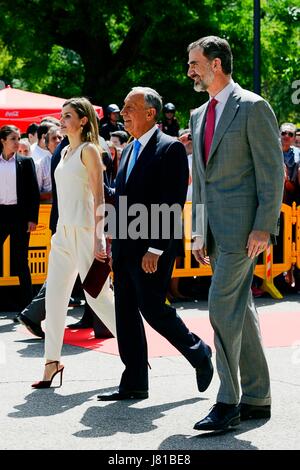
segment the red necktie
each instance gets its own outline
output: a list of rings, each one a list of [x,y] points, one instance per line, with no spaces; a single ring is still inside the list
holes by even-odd
[[[207,114],[206,119],[206,123],[204,139],[204,154],[205,164],[207,164],[210,150],[213,138],[215,126],[215,108],[218,102],[215,98],[212,98],[210,102],[209,102]]]

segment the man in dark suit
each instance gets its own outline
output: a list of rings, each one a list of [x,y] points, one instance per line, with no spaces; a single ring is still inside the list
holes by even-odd
[[[3,126],[0,130],[0,247],[3,243],[9,234],[14,255],[17,274],[19,278],[21,295],[20,296],[20,303],[22,308],[32,300],[32,291],[31,276],[28,264],[28,251],[30,232],[34,230],[38,221],[39,205],[39,191],[34,164],[32,159],[28,157],[23,157],[17,154],[20,137],[19,129],[14,126]]]
[[[212,380],[213,370],[211,359],[211,349],[194,333],[190,332],[177,314],[175,309],[165,304],[166,295],[176,255],[178,240],[174,239],[176,224],[180,224],[181,212],[186,196],[189,172],[185,149],[180,142],[160,131],[156,123],[162,106],[161,99],[157,92],[150,88],[136,87],[127,96],[121,113],[124,119],[125,128],[134,138],[133,142],[124,149],[116,182],[117,237],[112,244],[117,333],[120,356],[125,366],[119,388],[115,393],[98,395],[99,400],[106,401],[110,400],[141,399],[148,397],[148,368],[147,345],[141,313],[148,323],[182,353],[195,369],[199,391],[205,391]],[[179,209],[169,226],[170,234],[163,234],[164,230],[157,226],[151,210],[163,204],[168,208],[172,206]],[[138,205],[145,215],[140,226],[142,233],[148,223],[147,233],[140,234],[134,231],[134,224],[140,225],[131,217]],[[128,209],[128,222],[122,206],[126,198]],[[159,236],[153,236],[155,231]]]

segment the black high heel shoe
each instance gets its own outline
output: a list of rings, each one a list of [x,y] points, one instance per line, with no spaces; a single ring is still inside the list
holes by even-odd
[[[59,368],[59,361],[52,361],[47,363],[46,362],[45,366],[55,363],[57,368],[57,369],[52,375],[51,379],[46,381],[44,380],[38,381],[32,384],[32,388],[39,389],[50,388],[50,387],[55,376],[59,373],[60,373],[60,383],[59,387],[63,386],[62,385],[62,381],[64,366],[61,366],[61,368]]]

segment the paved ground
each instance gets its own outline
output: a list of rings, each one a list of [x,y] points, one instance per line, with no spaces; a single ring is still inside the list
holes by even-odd
[[[96,395],[117,385],[123,368],[118,357],[72,346],[64,346],[63,352],[65,368],[63,387],[40,391],[32,391],[30,384],[41,377],[43,358],[43,342],[26,334],[22,325],[16,326],[12,321],[13,314],[2,312],[0,316],[0,386],[1,396],[0,419],[0,449],[56,449],[139,450],[143,449],[188,451],[193,450],[209,450],[300,449],[300,330],[299,341],[288,347],[266,349],[271,372],[273,401],[272,419],[268,421],[251,421],[243,423],[233,431],[223,434],[203,434],[193,430],[193,424],[207,414],[208,409],[214,404],[218,383],[216,373],[208,391],[200,395],[197,390],[194,371],[181,356],[151,359],[150,384],[150,396],[149,400],[105,403],[96,401]],[[267,311],[271,315],[279,309],[286,311],[292,310],[300,313],[299,296],[290,296],[280,301],[269,299],[258,299],[259,312]],[[187,303],[178,306],[182,316],[207,315],[207,301],[200,301],[196,304]],[[80,308],[70,312],[75,319],[80,317]]]

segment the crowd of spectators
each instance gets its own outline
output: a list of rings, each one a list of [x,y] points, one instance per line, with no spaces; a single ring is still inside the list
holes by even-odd
[[[33,122],[28,128],[26,134],[20,139],[18,153],[24,157],[31,157],[34,163],[40,194],[40,203],[52,203],[51,172],[51,157],[63,138],[60,128],[60,121],[48,115],[38,124]],[[104,159],[107,166],[106,189],[107,198],[111,204],[113,198],[115,180],[124,147],[130,142],[130,137],[124,129],[124,125],[120,120],[120,107],[116,104],[111,104],[107,107],[104,121],[99,123],[99,134],[106,143]],[[281,124],[279,137],[281,141],[283,156],[283,162],[285,170],[285,180],[283,202],[291,206],[294,201],[298,206],[300,202],[300,129],[292,123],[286,122]],[[192,140],[190,128],[180,128],[176,115],[176,106],[172,103],[167,103],[163,108],[162,117],[157,126],[164,132],[181,141],[185,147],[190,171],[187,201],[192,201]],[[290,272],[285,273],[286,282],[300,292],[300,276],[297,268],[293,268]],[[170,300],[184,297],[179,292],[177,280],[170,292]],[[253,291],[255,296],[263,295],[262,291],[254,284]],[[180,256],[177,261],[180,265]]]

